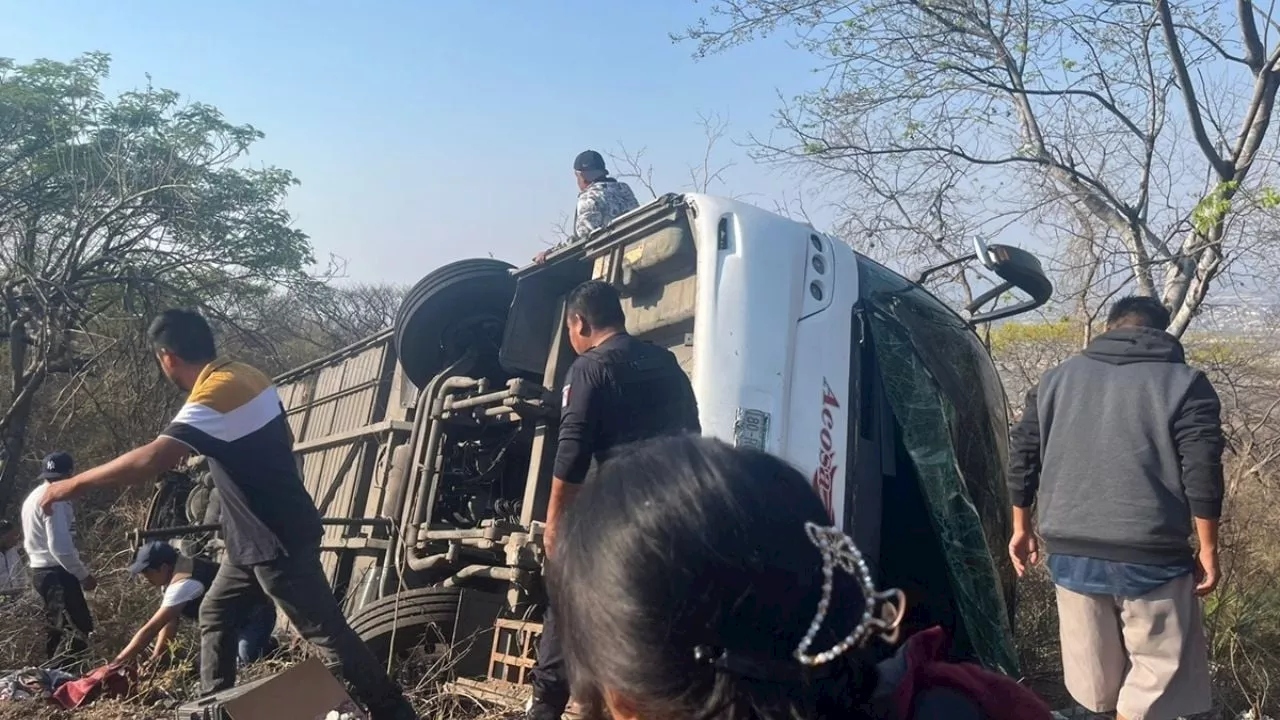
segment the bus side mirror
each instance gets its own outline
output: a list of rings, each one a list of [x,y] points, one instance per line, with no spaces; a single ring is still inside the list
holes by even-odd
[[[998,276],[1003,282],[978,296],[965,307],[971,325],[987,323],[1025,313],[1044,305],[1052,297],[1053,285],[1046,275],[1038,259],[1030,253],[1017,247],[999,244],[988,244],[978,236],[974,241],[975,252],[922,270],[913,275],[912,282],[919,284],[938,271],[946,268],[976,260],[986,268]],[[1014,288],[1029,297],[1018,303],[986,312],[978,311]]]
[[[1053,286],[1036,257],[1023,249],[1011,246],[995,244],[988,246],[980,240],[975,240],[976,254],[981,263],[1004,281],[979,296],[965,307],[970,314],[969,322],[974,325],[991,322],[1028,312],[1044,305],[1052,296]],[[1029,298],[1015,304],[983,313],[978,310],[1016,287]]]

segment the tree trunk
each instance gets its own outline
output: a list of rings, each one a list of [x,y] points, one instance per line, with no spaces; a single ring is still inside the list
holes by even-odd
[[[0,449],[4,454],[4,459],[0,467],[0,516],[5,516],[19,490],[18,483],[21,479],[22,459],[26,446],[27,433],[34,403],[29,400],[35,395],[31,394],[21,406],[12,406],[6,416],[10,421],[0,437]]]
[[[12,323],[9,345],[12,377],[10,406],[0,418],[0,451],[3,455],[0,471],[0,516],[4,515],[13,499],[22,466],[22,459],[26,446],[27,435],[37,393],[42,387],[48,372],[48,357],[41,347],[30,348],[35,358],[29,362],[25,326],[21,319]]]
[[[1177,337],[1181,337],[1185,333],[1191,322],[1202,306],[1212,282],[1221,271],[1223,258],[1220,248],[1224,231],[1223,225],[1220,221],[1210,232],[1203,247],[1199,251],[1198,258],[1179,265],[1176,270],[1178,277],[1172,285],[1178,301],[1176,305],[1166,302],[1173,311],[1169,332]]]

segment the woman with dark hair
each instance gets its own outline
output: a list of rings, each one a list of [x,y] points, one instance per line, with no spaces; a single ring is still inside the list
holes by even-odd
[[[1044,703],[1010,679],[972,666],[940,662],[940,635],[925,632],[889,661],[873,663],[863,645],[874,636],[891,637],[904,609],[899,591],[877,592],[857,550],[847,536],[830,526],[822,503],[798,471],[770,455],[732,448],[718,441],[687,436],[653,440],[623,448],[599,467],[595,481],[586,483],[561,531],[557,554],[548,569],[549,589],[563,625],[564,648],[574,694],[589,718],[644,719],[807,720],[821,718],[921,719],[1050,718]]]

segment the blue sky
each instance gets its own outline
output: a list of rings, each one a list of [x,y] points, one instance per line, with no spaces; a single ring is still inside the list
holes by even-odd
[[[801,179],[753,164],[735,140],[771,131],[779,92],[791,97],[815,83],[811,58],[777,41],[760,42],[696,63],[689,44],[673,45],[667,34],[693,23],[708,6],[680,0],[637,2],[592,0],[438,2],[403,0],[287,2],[232,0],[216,3],[50,0],[39,3],[10,3],[0,24],[0,54],[26,61],[38,57],[66,60],[84,51],[101,50],[114,56],[111,90],[138,86],[149,72],[155,84],[221,108],[232,121],[251,123],[266,133],[250,161],[289,168],[303,181],[288,201],[298,225],[312,236],[320,260],[330,253],[346,258],[351,280],[413,282],[437,265],[464,257],[491,254],[521,265],[547,242],[575,199],[571,160],[581,149],[647,148],[660,191],[685,189],[689,165],[701,159],[705,142],[698,114],[718,113],[728,118],[730,137],[716,148],[719,161],[738,163],[728,173],[725,194],[747,194],[765,208],[804,185]],[[827,215],[810,204],[810,213],[820,224]]]

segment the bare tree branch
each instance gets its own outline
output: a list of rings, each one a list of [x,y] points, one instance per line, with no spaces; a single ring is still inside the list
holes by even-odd
[[[815,170],[833,193],[853,198],[875,196],[885,204],[844,203],[850,219],[874,245],[903,257],[947,255],[935,219],[941,206],[968,232],[997,232],[1042,215],[1062,223],[1061,267],[1094,268],[1084,276],[1161,298],[1173,313],[1175,334],[1185,331],[1229,269],[1239,279],[1244,255],[1266,257],[1245,234],[1257,235],[1263,216],[1250,214],[1255,202],[1280,203],[1269,183],[1279,180],[1275,154],[1264,153],[1279,75],[1280,45],[1257,32],[1260,23],[1277,28],[1270,15],[1246,0],[1235,3],[1240,36],[1227,34],[1220,4],[1209,0],[1188,2],[1003,0],[995,4],[895,0],[720,0],[705,19],[678,37],[695,43],[697,56],[717,52],[767,34],[792,30],[798,47],[809,50],[828,82],[820,89],[783,104],[779,117],[780,139],[753,137],[755,158]],[[1104,296],[1119,290],[1110,284],[1093,294]],[[1195,187],[1198,177],[1211,178],[1202,190]]]

